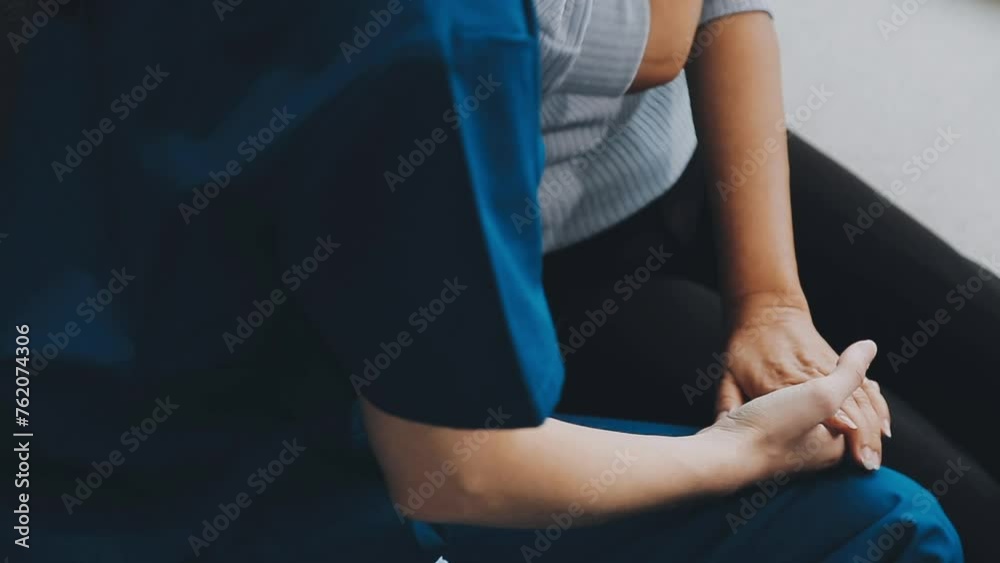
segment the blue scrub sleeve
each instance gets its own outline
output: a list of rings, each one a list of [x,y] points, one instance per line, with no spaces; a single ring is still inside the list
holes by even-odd
[[[542,287],[541,225],[537,215],[537,189],[543,164],[539,116],[540,93],[537,38],[528,22],[519,34],[451,33],[445,42],[413,45],[337,103],[350,109],[327,134],[346,139],[337,153],[325,156],[337,170],[329,176],[333,197],[301,212],[306,216],[319,212],[339,245],[317,282],[309,281],[303,304],[318,325],[355,391],[383,410],[409,420],[455,428],[512,428],[538,425],[551,414],[561,391],[563,369],[556,335]]]

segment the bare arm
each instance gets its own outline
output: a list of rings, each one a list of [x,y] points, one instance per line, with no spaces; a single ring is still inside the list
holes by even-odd
[[[778,45],[772,22],[766,13],[753,12],[730,16],[724,30],[688,68],[688,78],[692,93],[692,106],[707,162],[711,198],[718,224],[720,263],[723,273],[724,295],[730,303],[755,293],[778,292],[802,299],[794,251],[789,186],[789,170],[786,135],[783,126],[783,110]],[[755,164],[756,171],[750,174],[733,175],[745,165]],[[754,160],[754,155],[766,154]]]
[[[859,386],[876,349],[870,342],[852,345],[841,355],[837,369],[828,377],[781,390],[744,405],[707,430],[689,437],[644,436],[599,430],[549,419],[539,428],[500,430],[458,430],[405,421],[363,401],[363,413],[372,446],[381,466],[398,512],[418,520],[507,527],[532,527],[549,524],[553,513],[574,515],[574,523],[589,524],[619,515],[704,497],[728,493],[780,471],[815,470],[836,463],[843,453],[843,441],[818,424],[833,414],[844,399]],[[408,506],[410,491],[426,490],[426,483],[433,484],[433,493],[419,506]],[[440,471],[447,478],[435,485],[428,475]],[[808,460],[797,456],[807,442],[810,446]]]
[[[837,355],[815,328],[798,276],[793,236],[787,139],[784,123],[778,46],[773,24],[764,12],[750,12],[729,16],[722,31],[687,68],[698,135],[706,159],[709,190],[717,225],[719,260],[727,319],[731,332],[727,348],[731,359],[727,376],[720,382],[718,411],[728,411],[748,399],[831,372]],[[876,384],[868,382],[843,404],[841,412],[827,424],[846,435],[857,463],[872,471],[881,465],[882,435],[891,435],[889,407]]]
[[[596,522],[618,513],[633,512],[674,502],[733,491],[746,481],[749,471],[740,465],[740,453],[713,444],[711,436],[670,437],[633,435],[590,428],[550,419],[536,429],[469,431],[430,426],[397,418],[366,402],[364,409],[366,424],[372,437],[374,449],[385,471],[395,504],[413,509],[408,503],[409,490],[417,490],[429,479],[423,472],[433,472],[451,461],[456,472],[413,514],[417,520],[511,527],[529,527],[551,524],[551,514],[569,512],[573,503],[581,509],[580,522]],[[610,487],[598,481],[606,470],[615,478]]]

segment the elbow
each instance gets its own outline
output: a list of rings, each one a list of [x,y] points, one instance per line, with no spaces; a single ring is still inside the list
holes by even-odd
[[[682,74],[685,68],[688,59],[689,51],[685,50],[679,51],[672,55],[669,60],[664,60],[657,63],[654,72],[654,78],[660,85],[672,82]]]
[[[667,84],[678,78],[684,70],[687,58],[687,52],[679,53],[675,55],[656,60],[644,60],[629,89],[629,93],[635,93]]]
[[[629,92],[635,92],[663,85],[671,82],[678,78],[684,70],[691,54],[694,37],[694,29],[679,34],[666,40],[660,39],[652,39],[642,59]]]
[[[389,493],[397,515],[414,520],[431,523],[473,524],[483,521],[489,510],[497,502],[491,501],[485,476],[465,468],[457,468],[452,464],[453,471],[449,474],[445,467],[432,471],[427,471],[411,479],[389,483]]]
[[[503,472],[495,467],[509,465],[499,462],[496,453],[504,451],[504,440],[492,432],[490,448],[480,447],[474,458],[459,456],[454,445],[468,439],[469,431],[430,426],[395,417],[364,401],[362,406],[370,442],[380,467],[385,490],[398,517],[433,523],[475,523],[484,521],[484,516],[506,496],[502,494]]]
[[[650,29],[645,49],[637,74],[629,92],[635,92],[670,83],[681,75],[690,56],[702,11],[702,0],[650,0]]]

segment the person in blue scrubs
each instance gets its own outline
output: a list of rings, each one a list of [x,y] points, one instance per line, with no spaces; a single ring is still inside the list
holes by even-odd
[[[388,1],[314,2],[288,7],[177,2],[157,6],[107,0],[53,20],[24,46],[2,172],[9,204],[0,213],[4,227],[4,359],[13,364],[15,332],[30,334],[32,561],[77,561],[483,561],[962,561],[957,535],[931,495],[892,470],[815,472],[843,456],[843,440],[820,425],[858,385],[875,347],[861,342],[846,350],[834,375],[753,400],[706,430],[555,415],[564,371],[541,283],[541,229],[514,235],[510,214],[536,198],[542,167],[537,34],[530,2]]]

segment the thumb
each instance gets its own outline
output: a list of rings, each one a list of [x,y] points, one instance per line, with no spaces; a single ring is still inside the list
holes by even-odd
[[[833,416],[847,398],[862,385],[867,371],[877,352],[877,346],[873,341],[867,340],[852,344],[843,352],[838,360],[837,367],[827,377],[816,379],[811,382],[823,388],[822,394],[826,395],[824,404],[829,412],[823,414]]]
[[[744,401],[743,394],[735,380],[731,374],[727,373],[721,380],[718,392],[716,404],[716,420],[721,418],[731,411],[743,405]]]

